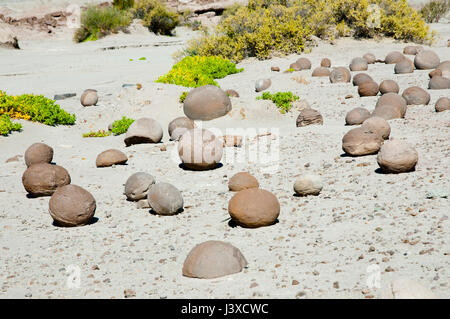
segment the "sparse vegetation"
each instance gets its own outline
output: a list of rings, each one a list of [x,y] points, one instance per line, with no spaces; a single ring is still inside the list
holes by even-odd
[[[278,92],[274,94],[272,94],[269,92],[263,92],[262,96],[257,97],[256,99],[261,100],[271,100],[279,109],[281,113],[284,113],[289,112],[292,106],[292,102],[299,100],[299,97],[291,92]]]
[[[142,20],[142,24],[146,27],[151,31],[157,34],[167,35],[171,35],[174,28],[180,23],[180,19],[177,13],[170,10],[159,0],[135,0],[133,8],[133,13],[134,17]]]
[[[420,12],[423,17],[427,23],[438,23],[441,18],[446,16],[450,9],[450,0],[432,0],[423,6]]]
[[[21,131],[22,129],[22,125],[19,123],[13,123],[8,115],[0,115],[0,135],[7,136],[10,132],[15,131]]]
[[[184,103],[184,101],[189,93],[190,92],[185,91],[184,93],[183,91],[179,98],[179,102],[182,103]]]
[[[126,133],[129,127],[135,120],[124,116],[123,115],[122,119],[114,121],[112,124],[112,130],[111,132],[115,135],[120,135]]]
[[[215,56],[204,57],[196,56],[191,57],[186,57],[176,64],[173,67],[169,73],[159,78],[156,82],[181,85],[187,87],[197,87],[209,84],[219,86],[215,80],[216,79],[220,79],[230,74],[234,74],[243,71],[243,69],[238,69],[235,64],[226,59]]]
[[[134,0],[114,0],[113,2],[113,6],[120,10],[126,10],[132,8],[134,5]]]
[[[83,138],[98,137],[106,137],[111,135],[111,132],[103,130],[99,130],[97,131],[92,131],[83,134]]]

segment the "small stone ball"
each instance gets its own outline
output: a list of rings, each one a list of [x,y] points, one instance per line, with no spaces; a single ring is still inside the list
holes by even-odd
[[[260,92],[265,90],[269,88],[271,85],[271,80],[269,79],[260,79],[256,81],[255,86],[255,90],[256,92]]]
[[[320,65],[321,67],[330,68],[331,66],[331,60],[327,58],[323,58],[321,61]]]
[[[167,183],[155,183],[150,189],[147,196],[148,202],[150,206],[154,212],[160,215],[174,215],[180,213],[183,209],[183,198],[180,191],[176,187],[171,184]]]
[[[409,105],[426,105],[429,103],[430,99],[431,98],[429,93],[423,89],[417,86],[407,88],[403,93],[402,96],[406,101],[408,106]]]
[[[387,104],[383,104],[375,108],[371,115],[371,117],[380,117],[386,120],[396,119],[398,118],[402,118],[401,114],[401,110],[396,106]]]
[[[25,189],[31,196],[35,197],[46,196],[50,196],[55,192],[57,188],[70,184],[71,180],[70,176],[67,170],[61,166],[44,163],[38,163],[30,166],[24,173],[22,177],[22,182]]]
[[[401,96],[395,93],[391,92],[390,93],[386,93],[381,96],[378,100],[376,104],[376,108],[384,104],[393,106],[398,109],[399,112],[401,117],[404,117],[405,114],[407,109],[407,103],[405,99]]]
[[[373,82],[373,80],[371,76],[365,73],[358,73],[353,77],[353,81],[352,81],[354,86],[358,86],[363,83],[366,82]]]
[[[300,66],[300,70],[304,70],[311,69],[311,63],[309,59],[302,57],[303,58],[299,58],[295,63]]]
[[[386,57],[385,58],[385,63],[388,64],[395,64],[405,58],[405,56],[401,53],[397,51],[393,51],[393,52],[388,53]]]
[[[320,176],[316,175],[303,175],[299,177],[295,180],[294,186],[294,190],[296,194],[302,196],[315,195],[319,195],[322,189],[323,188],[322,183]]]
[[[442,97],[438,99],[435,105],[435,108],[436,112],[441,112],[446,110],[450,110],[450,99],[446,97]]]
[[[168,132],[171,140],[178,140],[173,138],[173,133],[175,129],[180,128],[184,128],[187,130],[195,128],[196,126],[194,121],[187,117],[178,117],[171,121],[168,126]]]
[[[228,186],[230,191],[240,191],[246,189],[254,188],[258,188],[259,184],[256,178],[252,175],[246,172],[239,172],[232,176],[230,180],[229,181]]]
[[[363,57],[369,65],[370,64],[374,64],[376,62],[376,58],[374,54],[370,53],[367,53],[363,55]]]
[[[97,90],[90,89],[86,89],[81,96],[80,101],[82,105],[86,107],[89,106],[96,105],[98,101],[98,97]]]
[[[440,69],[436,69],[434,70],[429,72],[429,77],[430,79],[435,76],[442,76],[442,71]]]
[[[378,164],[383,172],[390,173],[399,173],[408,172],[414,170],[416,164],[418,160],[418,155],[417,151],[406,142],[397,139],[395,140],[390,140],[385,142],[377,156],[377,160]]]
[[[351,130],[345,134],[342,140],[342,148],[345,153],[352,156],[362,156],[367,155],[374,154],[378,152],[383,142],[383,138],[374,132],[365,128],[359,127]]]
[[[371,117],[367,119],[363,122],[361,127],[376,133],[381,136],[384,140],[388,139],[391,131],[390,125],[389,124],[384,118],[376,116],[371,116]]]
[[[343,67],[335,67],[337,68],[333,68],[331,72],[329,77],[331,83],[345,83],[350,82],[351,78],[351,74],[349,70],[347,68]]]
[[[416,68],[421,70],[430,69],[434,69],[438,67],[440,63],[440,59],[438,55],[433,51],[429,50],[424,50],[420,52],[415,56],[414,63]]]
[[[24,155],[26,166],[29,167],[34,164],[41,163],[51,163],[54,153],[53,148],[52,148],[46,144],[42,143],[34,143],[25,151],[25,155]]]
[[[329,69],[330,68],[322,67],[317,67],[319,68],[315,68],[312,73],[312,77],[329,77],[329,76],[331,73]]]
[[[131,175],[127,180],[125,184],[124,193],[129,201],[138,201],[147,198],[148,191],[156,182],[155,178],[151,175],[147,173],[143,172],[138,172]]]
[[[367,109],[360,107],[358,107],[348,112],[345,118],[346,125],[357,125],[361,124],[367,119],[370,117],[370,113]]]
[[[186,116],[192,120],[198,120],[207,121],[221,117],[227,114],[231,111],[232,107],[231,101],[228,95],[221,89],[213,85],[205,85],[192,89],[184,100],[183,109]]]
[[[131,124],[128,129],[125,137],[124,141],[127,147],[133,145],[137,144],[150,143],[158,143],[162,140],[163,132],[161,125],[155,120],[151,118],[144,117],[138,119]]]
[[[400,89],[398,84],[395,81],[391,80],[385,80],[381,82],[379,88],[380,93],[383,95],[387,93],[398,93]]]
[[[428,88],[434,90],[450,89],[450,79],[445,77],[439,76],[434,76],[430,79]]]
[[[394,71],[395,74],[402,74],[413,73],[414,71],[414,65],[412,61],[406,58],[403,59],[395,64]]]
[[[320,125],[324,124],[323,123],[323,118],[319,111],[309,108],[308,108],[301,109],[296,121],[296,126],[298,127],[302,127],[315,124]]]
[[[404,54],[409,55],[415,55],[424,50],[425,49],[421,46],[419,45],[416,45],[412,46],[406,46],[403,51]]]
[[[366,60],[364,58],[360,57],[353,58],[350,64],[349,67],[351,71],[364,71],[368,69],[368,64]]]
[[[128,157],[122,152],[116,149],[109,149],[99,154],[96,159],[96,166],[100,168],[101,167],[109,167],[113,165],[121,165],[125,164],[128,160]]]
[[[365,82],[361,83],[358,87],[358,92],[361,97],[370,96],[375,96],[377,95],[379,91],[379,87],[377,83],[373,81],[372,82],[368,81],[370,82]]]

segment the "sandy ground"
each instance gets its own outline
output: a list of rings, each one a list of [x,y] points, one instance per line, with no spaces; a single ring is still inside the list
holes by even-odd
[[[441,297],[450,298],[449,279],[450,246],[448,226],[449,198],[427,199],[427,192],[450,191],[450,112],[434,113],[434,105],[439,96],[450,96],[450,90],[430,90],[430,105],[409,107],[405,119],[390,120],[392,138],[406,140],[418,150],[419,161],[415,172],[397,175],[378,174],[375,155],[353,158],[343,156],[341,137],[351,128],[344,125],[345,113],[360,105],[373,111],[377,97],[360,98],[352,84],[330,84],[328,78],[311,78],[311,70],[287,74],[270,72],[270,66],[276,65],[285,71],[298,55],[262,61],[250,59],[239,64],[245,71],[217,81],[223,89],[236,89],[241,97],[232,99],[233,111],[225,117],[199,124],[225,132],[231,128],[249,128],[272,132],[272,145],[279,157],[267,163],[252,161],[246,148],[230,149],[245,157],[243,162],[233,161],[231,154],[226,154],[221,168],[203,172],[186,171],[178,166],[174,142],[168,141],[167,124],[175,117],[184,115],[178,98],[187,88],[153,82],[173,66],[172,55],[195,33],[180,27],[175,38],[136,32],[131,35],[118,34],[95,42],[74,45],[69,39],[23,41],[21,51],[0,50],[0,88],[10,94],[34,93],[53,98],[54,94],[77,93],[76,97],[59,101],[63,108],[77,115],[77,125],[53,127],[22,121],[23,131],[0,139],[0,298],[123,298],[125,289],[134,290],[138,298],[352,298],[376,297],[390,280],[401,277],[417,280]],[[8,158],[23,154],[28,146],[40,140],[55,148],[54,162],[66,168],[71,174],[72,182],[89,190],[97,200],[96,223],[78,228],[61,228],[53,226],[48,210],[48,198],[28,199],[21,183],[21,177],[26,168],[23,158],[16,162],[4,163]],[[228,224],[227,205],[233,194],[227,190],[227,181],[235,172],[247,170],[258,178],[261,187],[275,193],[282,205],[278,224],[257,229],[232,228]],[[249,263],[248,268],[238,274],[212,280],[202,280],[183,277],[181,271],[184,259],[193,246],[207,240],[225,240],[239,248]],[[138,171],[150,172],[159,181],[172,183],[183,192],[185,210],[180,215],[167,217],[155,216],[125,200],[123,185],[129,176]],[[106,129],[109,123],[124,115],[135,118],[146,116],[156,119],[164,129],[163,143],[138,145],[126,148],[122,136],[85,139],[80,135],[90,130]],[[333,66],[347,66],[352,58],[371,52],[381,59],[392,50],[402,50],[406,44],[390,40],[381,41],[341,39],[335,45],[321,43],[306,55],[315,68],[323,57],[330,57]],[[293,91],[324,116],[324,125],[296,128],[297,110],[283,116],[269,101],[257,101],[254,85],[256,79],[270,77],[273,83],[269,91]],[[369,66],[368,73],[378,82],[387,79],[397,80],[402,91],[410,86],[428,87],[428,71],[416,71],[412,74],[394,75],[394,65],[376,64]],[[306,172],[322,175],[324,189],[318,197],[293,197],[293,183],[298,175]],[[94,164],[97,154],[109,148],[117,148],[129,155],[128,165],[97,169]],[[441,40],[432,49],[444,60],[450,59],[450,48],[445,46],[450,34],[449,25],[436,24],[433,28],[441,31]],[[97,106],[83,108],[78,99],[85,88],[98,89],[100,98]],[[381,273],[381,288],[367,287],[370,265],[379,265]],[[81,270],[80,288],[68,288],[67,281],[73,266]],[[142,90],[121,85],[142,83]],[[167,151],[160,151],[160,145],[167,145]],[[103,50],[115,46],[125,46],[119,49]],[[144,56],[146,61],[135,61]]]

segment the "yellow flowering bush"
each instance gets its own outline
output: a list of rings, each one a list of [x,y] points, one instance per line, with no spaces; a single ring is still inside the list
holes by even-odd
[[[2,135],[7,136],[10,132],[15,131],[20,131],[22,130],[22,126],[20,123],[16,123],[12,122],[9,116],[4,114],[5,115],[0,115],[0,135]]]

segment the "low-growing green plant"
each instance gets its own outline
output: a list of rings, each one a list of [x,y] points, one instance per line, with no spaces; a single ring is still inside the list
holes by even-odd
[[[291,68],[286,69],[288,70],[283,71],[283,73],[291,73],[295,71],[295,69]]]
[[[84,137],[82,138],[99,137],[106,137],[111,135],[111,132],[103,130],[100,130],[96,131],[91,131],[82,135]]]
[[[293,102],[299,99],[299,97],[295,95],[291,92],[278,92],[274,94],[272,94],[269,92],[263,92],[262,96],[257,97],[258,100],[262,99],[263,100],[270,100],[277,105],[277,106],[282,114],[283,113],[289,112],[292,106],[292,102]]]
[[[120,10],[126,10],[132,8],[134,5],[134,0],[114,0],[112,5]]]
[[[191,57],[186,57],[172,67],[171,71],[165,75],[158,78],[157,82],[181,85],[187,87],[197,87],[205,85],[214,85],[219,86],[215,79],[220,79],[230,74],[238,73],[243,71],[243,69],[238,69],[235,64],[226,59],[215,56],[205,57],[193,56]]]
[[[186,98],[189,93],[190,92],[185,91],[184,93],[183,91],[179,98],[179,102],[181,103],[185,103],[184,102]]]
[[[5,114],[13,118],[19,118],[35,122],[39,122],[50,126],[57,125],[74,125],[76,118],[75,114],[69,114],[52,100],[40,95],[25,94],[17,96],[11,96],[0,90],[0,115]]]
[[[94,6],[90,6],[81,13],[81,26],[76,31],[74,35],[74,42],[94,41],[111,33],[116,33],[121,30],[125,30],[127,26],[129,26],[132,21],[132,14],[128,11],[119,9],[115,7],[108,7],[102,8]]]
[[[0,115],[0,135],[7,136],[10,132],[15,131],[21,131],[22,129],[22,125],[19,123],[13,123],[8,115]]]
[[[114,121],[112,124],[112,128],[111,132],[115,135],[120,135],[126,133],[129,127],[135,120],[131,118],[126,118],[128,117],[123,116],[122,119]]]
[[[135,3],[133,7],[133,13],[135,18],[142,19],[142,24],[146,27],[151,31],[157,34],[167,35],[171,35],[175,27],[180,23],[180,19],[177,13],[170,10],[159,0],[135,0]]]
[[[450,0],[433,0],[424,5],[420,11],[420,13],[423,17],[427,23],[438,23],[441,18],[446,16],[450,9]]]

